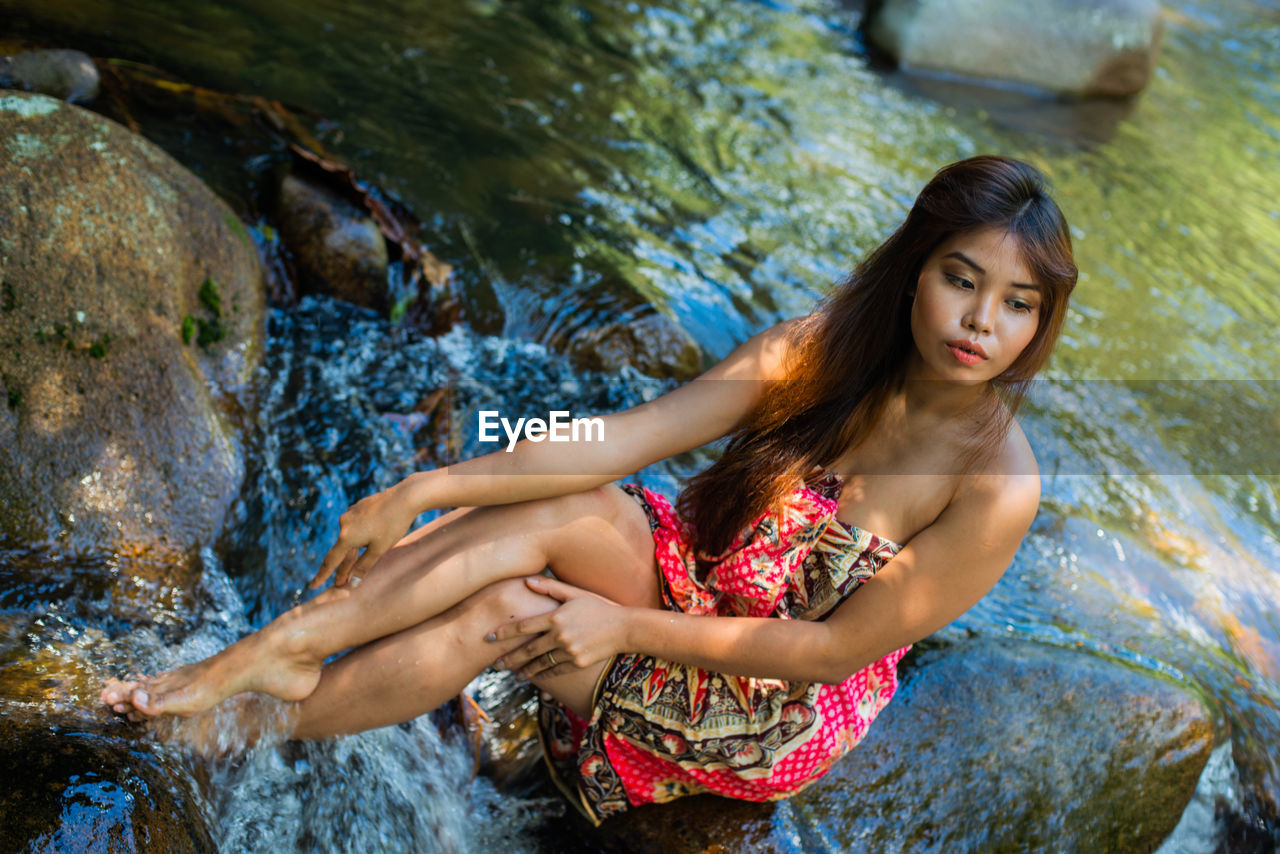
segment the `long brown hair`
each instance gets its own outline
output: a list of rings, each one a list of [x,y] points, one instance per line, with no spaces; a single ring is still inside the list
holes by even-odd
[[[972,464],[999,444],[1034,375],[1046,361],[1060,331],[1077,274],[1066,220],[1048,193],[1044,178],[1034,167],[1009,157],[977,156],[951,164],[939,171],[920,193],[902,225],[855,268],[821,304],[791,330],[786,378],[771,385],[746,423],[734,433],[718,461],[688,482],[678,499],[679,513],[691,526],[697,551],[703,556],[723,554],[742,529],[770,507],[774,507],[817,466],[825,467],[867,437],[894,391],[900,388],[913,343],[910,327],[912,295],[922,267],[933,250],[953,234],[997,226],[1017,238],[1023,259],[1043,288],[1036,335],[1009,368],[990,383],[1005,405],[986,409],[987,428],[967,464]]]

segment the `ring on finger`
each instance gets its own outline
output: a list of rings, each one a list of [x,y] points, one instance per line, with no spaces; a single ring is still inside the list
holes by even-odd
[[[547,659],[549,664],[553,666],[556,664],[554,657],[553,651],[549,651],[547,654]]]

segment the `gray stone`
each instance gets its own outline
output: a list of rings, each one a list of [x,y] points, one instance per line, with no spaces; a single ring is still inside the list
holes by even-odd
[[[244,476],[239,432],[253,405],[248,382],[260,360],[264,336],[265,296],[257,253],[237,216],[192,174],[157,147],[101,116],[47,97],[11,91],[0,94],[0,407],[0,542],[47,543],[78,551],[109,552],[127,547],[187,551],[214,539]],[[184,324],[193,339],[184,344]]]
[[[99,74],[91,58],[83,52],[74,50],[33,50],[0,58],[0,88],[22,89],[47,95],[70,102],[87,102],[93,100],[99,89]]]
[[[1056,94],[1121,96],[1144,89],[1151,75],[1162,30],[1161,8],[1157,0],[885,0],[873,14],[867,29],[872,39],[896,59],[904,69],[1020,83]]]

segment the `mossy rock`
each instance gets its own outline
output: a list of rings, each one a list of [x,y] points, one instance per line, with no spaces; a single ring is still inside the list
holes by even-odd
[[[0,93],[0,402],[0,544],[50,543],[74,551],[114,551],[126,542],[187,551],[213,540],[244,477],[240,433],[252,406],[249,384],[264,347],[265,292],[257,253],[239,219],[199,179],[157,147],[102,116],[37,94]],[[184,321],[202,333],[184,342]]]

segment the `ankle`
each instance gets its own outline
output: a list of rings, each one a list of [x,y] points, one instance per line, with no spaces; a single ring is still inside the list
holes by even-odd
[[[325,656],[322,651],[316,649],[316,634],[298,612],[298,607],[278,618],[262,630],[263,640],[267,648],[276,655],[287,660],[308,663],[322,661]]]

